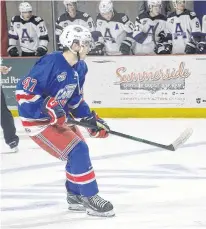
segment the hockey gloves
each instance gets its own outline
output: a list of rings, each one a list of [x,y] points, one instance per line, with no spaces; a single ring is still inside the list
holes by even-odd
[[[53,125],[55,124],[62,125],[64,124],[66,120],[66,116],[65,112],[60,104],[55,99],[55,98],[49,96],[44,100],[43,105],[43,112],[49,115],[50,119],[50,124]]]
[[[91,137],[100,138],[104,138],[108,137],[108,132],[110,129],[107,124],[103,119],[99,118],[97,114],[93,111],[92,110],[91,116],[90,116],[86,118],[81,119],[81,122],[89,124],[98,127],[95,129],[91,129],[87,128],[88,131]]]
[[[130,55],[131,45],[127,43],[130,41],[126,42],[128,41],[123,41],[120,46],[120,51],[122,54],[123,55]]]
[[[197,45],[197,53],[200,54],[206,54],[206,42],[202,41],[203,42],[199,42]]]
[[[11,57],[15,57],[19,56],[19,53],[17,47],[13,46],[10,46],[7,51],[8,51],[8,53]]]
[[[100,56],[104,55],[104,44],[100,43],[101,42],[96,42],[95,47],[96,48],[91,49],[91,51],[87,54],[90,55],[96,55]]]
[[[195,54],[196,52],[196,46],[195,42],[191,41],[187,43],[185,47],[185,53],[188,54]]]
[[[172,50],[172,44],[166,43],[159,43],[155,46],[154,51],[155,53],[159,55],[164,54],[171,54]]]
[[[36,51],[36,56],[44,56],[47,52],[48,51],[46,47],[42,48],[44,47],[38,47]]]

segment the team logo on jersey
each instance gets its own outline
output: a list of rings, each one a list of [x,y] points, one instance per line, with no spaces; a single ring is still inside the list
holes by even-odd
[[[67,75],[67,72],[63,72],[57,76],[58,83],[59,82],[61,82],[65,80]]]
[[[63,88],[58,91],[56,97],[55,95],[56,100],[60,101],[62,104],[66,102],[64,101],[68,101],[69,97],[70,99],[72,95],[77,85],[78,84],[69,84],[67,85]]]
[[[68,23],[64,23],[64,27],[68,26]]]
[[[20,24],[17,24],[17,28],[20,28]]]
[[[99,23],[98,21],[98,25],[101,26],[102,24],[101,20]]]
[[[81,27],[76,27],[73,29],[77,32],[82,32],[83,31]]]
[[[26,28],[24,29],[22,29],[21,42],[24,43],[26,42],[24,41],[27,41],[31,43],[32,42],[34,42],[33,38],[31,38]]]

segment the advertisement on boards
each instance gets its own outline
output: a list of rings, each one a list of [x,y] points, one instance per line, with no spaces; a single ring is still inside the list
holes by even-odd
[[[85,99],[94,107],[123,107],[127,108],[146,107],[155,107],[159,108],[170,107],[206,107],[206,103],[204,101],[206,97],[206,68],[202,67],[206,64],[206,58],[201,56],[122,56],[120,57],[113,57],[89,58],[87,62],[89,67],[85,90]]]

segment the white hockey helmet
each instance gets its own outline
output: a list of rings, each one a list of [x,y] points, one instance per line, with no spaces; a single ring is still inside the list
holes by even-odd
[[[64,47],[65,47],[69,48],[72,53],[77,54],[76,52],[71,49],[71,47],[73,43],[78,43],[83,49],[83,46],[87,46],[90,48],[91,48],[92,42],[92,36],[90,32],[86,27],[79,25],[67,25],[69,26],[65,27],[62,33],[59,38],[60,44]],[[81,53],[82,49],[78,52]]]
[[[99,9],[100,13],[105,14],[106,14],[113,11],[113,2],[110,0],[101,0],[99,5]]]
[[[162,5],[162,1],[160,0],[147,0],[148,7],[149,9],[153,6],[161,6]]]
[[[20,2],[19,9],[20,13],[28,12],[32,11],[32,7],[30,3],[26,2],[22,2],[21,4]]]
[[[67,5],[73,3],[71,4],[76,4],[77,2],[77,0],[64,0],[63,3],[66,8],[67,8]]]
[[[177,7],[177,4],[181,2],[184,2],[186,6],[186,1],[180,0],[172,0],[173,4],[173,6],[176,10]]]

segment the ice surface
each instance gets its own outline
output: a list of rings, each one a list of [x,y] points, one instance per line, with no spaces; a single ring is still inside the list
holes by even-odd
[[[20,139],[19,152],[15,154],[10,154],[2,139],[1,166],[1,226],[5,229],[13,228],[24,229],[110,229],[181,229],[206,228],[206,119],[107,119],[108,123],[113,130],[165,144],[172,143],[175,139],[185,128],[190,127],[194,128],[194,133],[184,146],[174,152],[167,151],[150,146],[113,136],[106,139],[93,139],[86,137],[100,190],[100,195],[114,203],[116,216],[112,218],[101,218],[88,216],[84,213],[74,213],[67,210],[66,194],[64,186],[65,176],[64,168],[66,164],[57,160],[42,150],[25,135],[18,119],[15,119]]]

